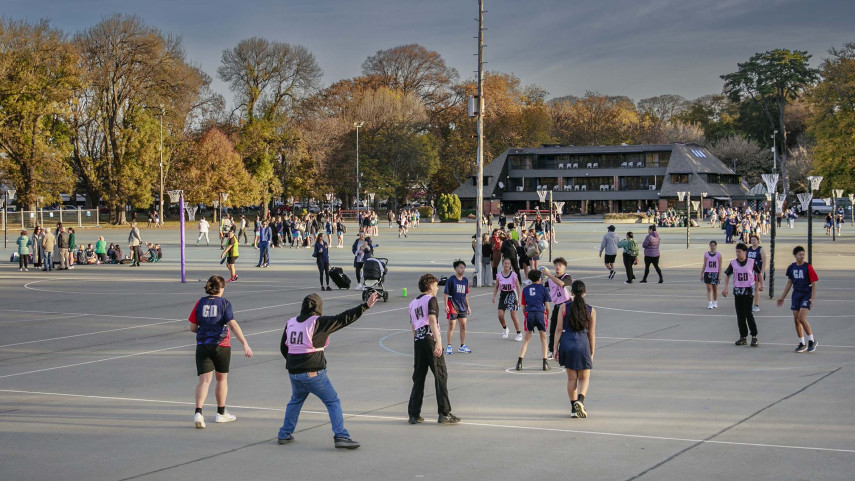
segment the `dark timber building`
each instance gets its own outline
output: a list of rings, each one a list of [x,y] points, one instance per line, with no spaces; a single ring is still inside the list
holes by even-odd
[[[659,145],[632,145],[585,147],[563,146],[545,146],[538,148],[510,148],[484,167],[484,190],[485,212],[498,213],[500,206],[506,212],[533,209],[540,204],[537,191],[552,190],[554,202],[564,202],[563,213],[598,214],[612,212],[634,212],[651,208],[662,211],[671,206],[682,207],[677,201],[677,192],[689,191],[693,200],[700,200],[701,193],[705,193],[704,208],[709,207],[716,203],[730,203],[748,198],[748,188],[735,173],[705,148],[694,144],[675,143]],[[455,191],[465,206],[474,207],[476,198],[476,179],[473,175]]]

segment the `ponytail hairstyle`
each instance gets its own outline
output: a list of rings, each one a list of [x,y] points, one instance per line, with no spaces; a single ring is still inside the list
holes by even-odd
[[[590,324],[590,318],[586,304],[583,295],[586,291],[585,283],[580,280],[575,280],[571,286],[571,293],[573,296],[573,300],[569,308],[569,314],[565,316],[565,322],[573,331],[577,332],[587,330]]]
[[[219,293],[221,289],[224,289],[225,285],[225,281],[223,277],[218,275],[213,275],[207,280],[205,287],[205,292],[209,295],[215,295]]]

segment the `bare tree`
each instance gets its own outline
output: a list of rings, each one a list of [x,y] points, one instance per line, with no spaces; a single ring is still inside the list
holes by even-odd
[[[638,109],[642,114],[647,113],[662,121],[667,122],[671,121],[674,117],[684,112],[687,108],[689,104],[686,99],[681,96],[672,94],[665,94],[640,100],[637,105]]]
[[[446,65],[444,60],[438,52],[429,50],[419,44],[410,44],[379,51],[373,56],[367,58],[362,64],[363,75],[379,77],[384,85],[404,92],[418,95],[429,109],[438,107],[442,104],[447,104],[454,97],[452,87],[459,76],[455,69]]]
[[[256,118],[273,119],[280,114],[295,101],[308,97],[319,89],[322,73],[313,54],[303,46],[284,43],[254,37],[240,42],[233,49],[224,50],[222,54],[222,63],[217,72],[220,79],[229,83],[238,100],[237,110],[243,110],[243,116],[247,121]]]

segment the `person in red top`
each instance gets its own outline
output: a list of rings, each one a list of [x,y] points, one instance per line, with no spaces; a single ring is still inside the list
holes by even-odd
[[[252,358],[252,351],[234,317],[231,303],[222,297],[225,287],[225,279],[217,274],[209,278],[205,287],[206,295],[197,301],[189,317],[190,330],[196,334],[196,361],[199,380],[195,393],[196,405],[194,420],[195,428],[201,429],[206,427],[202,411],[214,371],[216,371],[216,396],[218,409],[215,422],[222,423],[235,421],[236,417],[224,409],[228,389],[227,382],[231,353],[230,332],[234,333],[243,346],[245,357]]]

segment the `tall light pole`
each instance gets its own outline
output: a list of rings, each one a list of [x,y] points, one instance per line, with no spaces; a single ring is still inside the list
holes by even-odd
[[[162,224],[165,220],[164,215],[164,181],[163,158],[163,117],[166,111],[161,103],[160,108],[160,164],[160,193],[159,200],[160,204],[159,209],[159,220]],[[183,212],[182,217],[183,219]]]
[[[360,205],[359,199],[360,191],[359,161],[359,129],[364,125],[364,121],[357,121],[353,124],[356,129],[356,207],[358,212]]]
[[[8,216],[8,212],[10,197],[14,197],[16,193],[16,189],[7,189],[5,192],[5,203],[3,208],[4,222],[4,248],[7,248],[7,232]]]
[[[808,262],[812,264],[812,232],[813,228],[812,215],[812,201],[808,204],[809,208],[808,209]],[[811,176],[807,178],[810,182],[811,198],[813,197],[813,192],[819,189],[821,183],[824,177],[820,176]]]
[[[776,172],[769,174],[762,174],[762,178],[767,187],[767,198],[771,199],[771,232],[769,274],[769,281],[768,290],[770,299],[774,297],[775,254],[776,224],[775,220],[777,209],[778,200],[777,191],[777,184],[780,177]]]
[[[772,148],[771,148],[773,155],[773,167],[772,171],[773,173],[777,171],[777,155],[776,142],[776,138],[778,131],[779,130],[774,130],[773,134],[771,135],[772,141]]]
[[[483,85],[484,73],[483,69],[484,65],[483,57],[484,43],[484,0],[478,0],[478,49],[477,56],[478,60],[477,105],[477,120],[476,124],[477,140],[477,162],[476,185],[477,189],[476,202],[476,245],[480,244],[482,235],[483,203],[484,194],[483,189],[483,160],[484,142],[483,133],[484,111],[484,90]],[[482,262],[475,262],[476,287],[485,286],[484,278],[487,274],[482,271]]]
[[[832,221],[833,241],[836,241],[837,219],[837,211],[836,202],[837,198],[843,198],[843,189],[832,189],[833,198],[833,202],[832,213],[833,217]],[[840,220],[843,222],[843,219]]]
[[[690,201],[691,193],[687,191],[681,191],[677,193],[680,202],[685,198],[687,211],[686,214],[686,248],[689,249],[690,243],[690,239],[689,228],[691,219],[690,214],[691,208]]]
[[[703,191],[700,195],[700,202],[698,211],[699,227],[703,221],[704,217],[703,212],[704,214],[705,208],[703,202],[708,193]]]
[[[855,226],[855,194],[851,193],[847,195],[850,201],[850,207],[851,221],[853,226]]]

